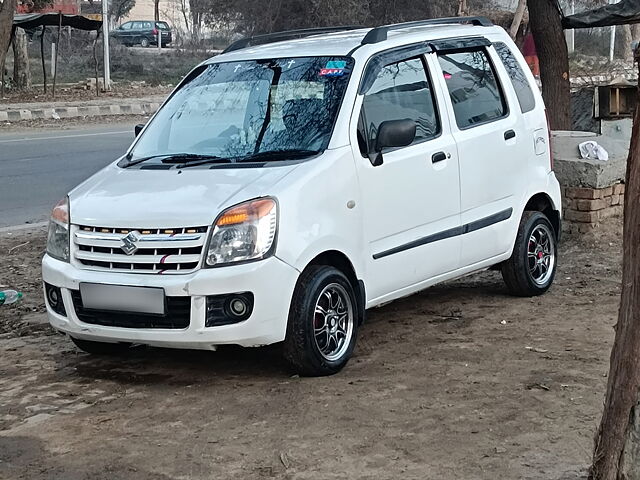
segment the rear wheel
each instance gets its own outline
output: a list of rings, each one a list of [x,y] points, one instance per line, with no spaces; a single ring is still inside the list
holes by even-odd
[[[99,355],[109,355],[122,353],[128,350],[131,345],[127,343],[114,343],[98,342],[79,339],[71,337],[71,339],[76,346],[87,353]]]
[[[146,37],[142,37],[140,41],[140,43],[141,47],[145,48],[149,47],[150,43],[148,39]]]
[[[543,294],[549,289],[555,277],[557,262],[557,235],[547,217],[541,212],[526,211],[521,220],[516,240],[511,258],[503,263],[501,268],[503,278],[510,292],[518,296],[534,296]]]
[[[286,338],[284,344],[284,353],[287,360],[298,373],[309,376],[321,376],[335,374],[344,367],[349,359],[355,346],[357,334],[357,303],[352,285],[345,275],[334,267],[326,266],[311,266],[303,272],[294,292],[290,309]]]

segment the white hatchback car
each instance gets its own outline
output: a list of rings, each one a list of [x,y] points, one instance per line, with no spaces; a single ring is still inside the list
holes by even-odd
[[[554,173],[543,101],[527,65],[506,32],[480,17],[422,21],[367,29],[343,28],[292,31],[241,40],[189,73],[140,133],[126,155],[81,184],[54,208],[42,267],[49,322],[89,353],[113,353],[135,344],[211,350],[222,344],[257,346],[282,342],[285,356],[300,374],[323,375],[340,371],[352,354],[366,310],[446,280],[491,267],[500,268],[509,291],[519,296],[545,293],[554,279],[561,214],[560,189]]]

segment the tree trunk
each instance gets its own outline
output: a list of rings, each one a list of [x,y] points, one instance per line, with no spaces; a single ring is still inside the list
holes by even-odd
[[[154,14],[155,20],[156,22],[160,21],[159,5],[159,1],[161,0],[154,0]]]
[[[467,0],[458,0],[458,5],[457,16],[467,16],[468,14]]]
[[[608,382],[602,419],[596,435],[593,462],[589,476],[589,480],[640,480],[640,441],[639,401],[640,377],[640,109],[636,109],[634,118],[630,149],[627,162],[626,185],[624,209],[623,252],[623,271],[621,300],[614,342],[611,354]],[[636,50],[637,61],[640,50]],[[637,96],[640,100],[640,86]],[[629,476],[625,476],[625,469]]]
[[[542,92],[545,102],[550,125],[553,130],[567,130],[571,129],[570,112],[570,88],[568,54],[565,36],[561,24],[561,13],[555,0],[528,0],[530,26],[533,34],[540,65],[540,74],[542,85]]]
[[[509,32],[511,38],[515,40],[519,29],[523,19],[527,3],[527,0],[519,0]]]
[[[27,37],[23,29],[17,27],[13,41],[14,67],[14,86],[18,89],[28,89],[32,87],[32,82],[27,45],[28,46]]]
[[[11,39],[13,21],[17,0],[4,0],[0,6],[0,69],[4,70],[6,56]]]
[[[640,39],[640,24],[633,24],[632,26],[631,24],[631,29],[632,41],[639,41]]]

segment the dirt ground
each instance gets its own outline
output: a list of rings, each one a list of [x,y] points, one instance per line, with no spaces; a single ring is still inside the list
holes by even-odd
[[[146,123],[150,117],[149,115],[118,115],[106,116],[87,117],[67,118],[58,120],[52,119],[42,119],[26,120],[14,122],[4,122],[0,123],[0,132],[24,132],[27,128],[31,134],[40,131],[61,131],[73,129],[90,125],[110,125],[114,124],[118,125],[132,123]]]
[[[76,350],[69,340],[47,327],[41,296],[39,262],[44,249],[44,231],[0,233],[0,284],[20,288],[26,296],[18,305],[0,307],[0,479],[110,479],[331,479],[336,478],[405,479],[582,479],[590,460],[593,436],[601,411],[620,290],[621,232],[619,220],[590,240],[566,237],[560,251],[560,263],[555,285],[546,295],[532,300],[508,297],[498,272],[488,271],[440,286],[371,311],[360,333],[354,358],[340,374],[325,378],[291,377],[274,347],[260,349],[222,348],[217,353],[138,348],[123,357],[95,358]]]
[[[5,97],[0,98],[0,105],[12,103],[35,103],[56,101],[61,102],[113,98],[117,99],[122,98],[134,98],[142,96],[159,95],[165,95],[171,92],[172,86],[163,85],[157,86],[149,85],[142,82],[136,83],[127,83],[115,84],[110,92],[102,92],[97,97],[95,89],[91,90],[75,88],[66,85],[57,87],[55,100],[52,96],[50,89],[46,95],[41,87],[34,87],[29,90],[19,91],[17,90],[13,91],[9,90],[5,92]]]

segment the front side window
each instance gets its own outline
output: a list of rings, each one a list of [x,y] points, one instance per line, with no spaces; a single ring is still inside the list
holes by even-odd
[[[484,49],[471,51],[441,54],[438,57],[450,95],[458,127],[462,129],[471,127],[498,119],[507,114],[507,106],[492,65]]]
[[[169,25],[165,22],[156,22],[156,27],[161,30],[170,30],[170,29]]]
[[[439,133],[439,125],[433,95],[432,88],[423,63],[419,57],[387,65],[381,68],[372,85],[365,94],[360,120],[361,142],[365,142],[369,152],[373,151],[379,127],[382,122],[392,120],[410,119],[415,121],[417,126],[415,142],[420,142],[433,137]]]
[[[508,74],[518,99],[522,113],[527,113],[535,108],[535,98],[529,82],[521,66],[508,46],[501,42],[496,42],[494,46]]]
[[[154,118],[130,153],[132,159],[157,155],[192,154],[215,156],[234,162],[269,153],[283,153],[286,160],[287,152],[297,155],[315,154],[327,149],[336,117],[351,73],[353,60],[345,57],[299,57],[294,58],[216,63],[206,66],[172,96]]]

